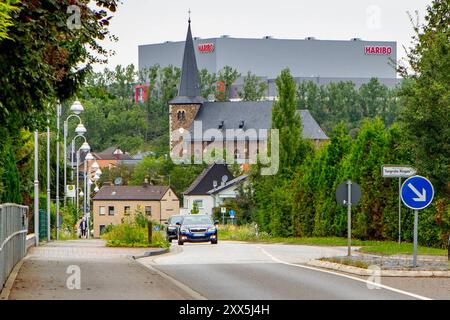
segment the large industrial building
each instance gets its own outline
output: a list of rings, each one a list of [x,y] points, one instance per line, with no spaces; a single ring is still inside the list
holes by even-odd
[[[348,40],[321,40],[310,37],[303,39],[276,39],[268,36],[261,39],[234,38],[229,36],[205,39],[194,38],[195,53],[199,70],[206,69],[211,73],[216,73],[225,66],[230,66],[238,70],[242,76],[237,82],[238,86],[249,70],[269,83],[269,91],[273,91],[274,84],[273,80],[279,75],[281,70],[288,67],[297,81],[311,80],[320,85],[340,81],[353,81],[357,87],[375,77],[382,83],[390,87],[397,85],[399,80],[396,75],[395,65],[396,59],[396,41],[366,41],[356,38]],[[181,67],[185,41],[172,42],[168,41],[164,43],[143,45],[139,46],[139,69],[158,64],[163,67],[171,65]]]

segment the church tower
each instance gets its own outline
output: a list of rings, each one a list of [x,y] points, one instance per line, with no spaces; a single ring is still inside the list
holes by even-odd
[[[170,147],[171,151],[176,142],[172,138],[172,132],[179,129],[189,130],[198,112],[202,105],[206,100],[201,96],[201,90],[195,53],[193,40],[191,32],[191,21],[189,17],[188,24],[187,36],[186,38],[183,59],[181,74],[181,80],[177,97],[169,101],[170,141]]]

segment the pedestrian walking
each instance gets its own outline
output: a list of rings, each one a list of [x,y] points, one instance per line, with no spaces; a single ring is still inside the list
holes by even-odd
[[[82,238],[86,238],[87,224],[86,218],[84,217],[83,216],[81,223],[80,221],[81,236]]]

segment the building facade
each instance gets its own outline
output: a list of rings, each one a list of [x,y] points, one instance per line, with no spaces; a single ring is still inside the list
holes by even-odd
[[[138,212],[144,213],[148,218],[161,223],[167,220],[173,215],[179,214],[179,199],[170,187],[166,186],[156,186],[145,185],[141,186],[103,186],[93,199],[93,213],[94,237],[100,237],[105,227],[109,225],[117,225],[122,223],[126,219],[132,219],[134,214]]]
[[[216,73],[226,65],[236,69],[243,77],[249,71],[268,81],[269,85],[269,96],[273,95],[274,84],[272,80],[276,78],[284,68],[289,68],[291,73],[298,82],[309,80],[321,84],[340,81],[353,81],[357,86],[368,81],[372,78],[378,78],[380,82],[390,87],[395,86],[399,81],[396,73],[397,45],[395,41],[367,41],[356,38],[345,40],[321,40],[310,37],[303,39],[277,39],[270,37],[258,39],[235,38],[227,36],[206,39],[194,38],[193,45],[199,69],[206,69],[210,73]],[[163,43],[143,45],[139,46],[139,70],[157,64],[164,67],[171,65],[181,68],[185,41],[168,42]],[[235,82],[238,87],[242,79]]]

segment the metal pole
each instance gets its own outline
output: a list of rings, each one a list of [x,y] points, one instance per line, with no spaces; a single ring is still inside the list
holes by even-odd
[[[418,210],[414,210],[414,235],[413,260],[413,267],[417,267],[417,251],[418,233]]]
[[[88,178],[87,183],[87,196],[86,194],[87,200],[87,211],[86,209],[87,215],[86,219],[87,225],[87,239],[89,239],[90,235],[89,236],[90,230],[90,225],[89,227],[90,217],[90,188],[90,178]]]
[[[50,128],[51,127],[47,126],[47,241],[51,240],[50,234],[51,230],[51,220],[50,222],[51,216],[50,212],[51,208],[51,189],[50,158]]]
[[[59,240],[60,215],[59,210],[59,169],[60,147],[59,136],[60,126],[61,106],[58,102],[57,107],[57,127],[56,142],[57,140],[56,147],[56,240]]]
[[[38,131],[36,130],[34,134],[34,139],[35,143],[34,148],[34,230],[36,241],[36,246],[40,245],[39,244],[39,188],[38,165]]]
[[[71,181],[73,182],[74,177],[73,176],[74,172],[73,165],[74,160],[73,157],[75,153],[75,145],[74,140],[72,140],[71,145]]]
[[[84,160],[84,189],[83,206],[84,218],[85,216],[87,220],[87,213],[86,209],[87,209],[86,205],[87,195],[87,181],[86,177],[87,173],[87,162],[85,158]]]
[[[398,202],[399,200],[398,213],[398,242],[400,245],[401,241],[401,193],[401,177],[399,177],[399,197]]]
[[[81,151],[77,150],[76,155],[77,160],[76,163],[76,202],[77,214],[78,216],[79,206],[79,164],[80,152]]]
[[[64,121],[63,127],[64,145],[63,149],[64,153],[64,206],[66,209],[67,193],[67,121]],[[58,118],[58,127],[59,125],[59,116]]]
[[[352,183],[349,179],[347,182],[348,197],[347,198],[348,216],[348,256],[351,256],[351,187]]]

